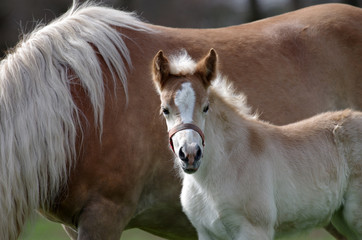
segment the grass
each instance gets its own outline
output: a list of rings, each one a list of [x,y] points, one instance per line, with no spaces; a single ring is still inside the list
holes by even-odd
[[[51,222],[41,217],[37,217],[32,224],[28,224],[22,235],[19,239],[20,240],[69,240],[65,232],[62,228],[60,224]],[[121,240],[161,240],[163,239],[147,233],[143,231],[135,229],[125,231],[122,235]],[[280,240],[331,240],[335,239],[322,230],[318,230],[308,234],[306,234],[295,237],[289,238],[284,238]]]
[[[47,220],[42,217],[38,216],[32,222],[28,224],[19,240],[70,240],[63,229],[60,224],[52,222]],[[126,230],[122,235],[121,240],[161,240],[163,239],[140,230],[136,229]]]

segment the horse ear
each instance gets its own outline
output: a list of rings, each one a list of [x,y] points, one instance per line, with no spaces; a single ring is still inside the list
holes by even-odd
[[[169,75],[170,70],[169,67],[169,62],[167,58],[164,55],[162,50],[160,50],[156,55],[153,60],[153,71],[152,69],[153,76],[153,80],[156,87],[159,92],[160,92],[165,82]]]
[[[200,74],[204,82],[206,88],[207,87],[211,84],[211,81],[215,79],[217,74],[217,55],[216,51],[212,48],[209,52],[207,56],[200,61],[199,62],[197,65],[197,68],[196,73]]]

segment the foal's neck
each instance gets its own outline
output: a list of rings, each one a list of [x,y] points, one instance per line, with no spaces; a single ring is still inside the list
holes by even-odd
[[[241,134],[245,133],[248,122],[251,121],[251,116],[244,114],[240,113],[240,109],[231,103],[226,100],[216,92],[210,89],[210,96],[211,112],[207,118],[205,127],[206,131],[211,130],[212,133],[222,136],[225,140],[234,138],[238,138]],[[225,142],[219,142],[219,144],[223,144]]]
[[[261,137],[266,135],[266,133],[262,133],[267,129],[258,127],[262,125],[270,126],[267,123],[257,120],[249,112],[241,113],[248,108],[242,109],[218,94],[216,91],[210,90],[209,101],[210,99],[210,110],[209,114],[206,118],[205,127],[205,140],[204,159],[198,172],[204,177],[215,170],[231,161],[235,161],[236,160],[235,156],[238,155],[238,161],[243,161],[243,157],[247,158],[248,154],[258,151],[258,146],[260,146]]]

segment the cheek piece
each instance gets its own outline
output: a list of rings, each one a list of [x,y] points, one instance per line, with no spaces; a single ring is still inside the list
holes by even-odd
[[[176,126],[169,131],[169,139],[170,147],[175,154],[175,152],[172,137],[178,132],[183,130],[190,129],[196,131],[200,136],[202,140],[202,143],[203,147],[205,146],[204,141],[204,135],[201,129],[195,125],[190,123],[185,123],[187,124],[180,124]]]

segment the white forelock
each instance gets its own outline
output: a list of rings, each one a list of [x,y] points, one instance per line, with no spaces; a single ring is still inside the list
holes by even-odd
[[[182,49],[180,52],[174,55],[170,56],[170,73],[176,75],[181,75],[192,74],[195,72],[196,68],[197,65],[195,61],[190,57],[185,49]]]

